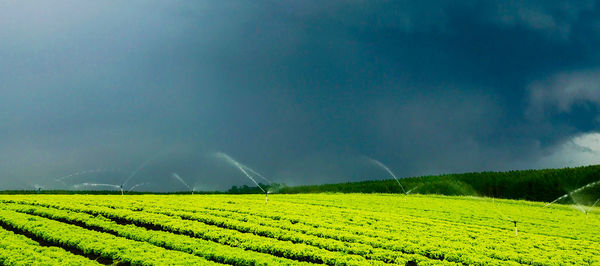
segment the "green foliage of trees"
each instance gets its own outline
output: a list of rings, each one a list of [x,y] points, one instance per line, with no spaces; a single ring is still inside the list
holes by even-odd
[[[510,171],[502,172],[484,172],[415,177],[399,179],[409,193],[427,194],[485,196],[490,197],[510,199],[520,199],[549,202],[568,192],[592,182],[600,180],[600,165],[572,168]],[[280,193],[318,193],[327,192],[350,193],[402,193],[401,188],[397,185],[396,181],[392,180],[370,181],[305,186],[285,187],[279,189]],[[587,194],[600,196],[600,185],[586,191]],[[571,203],[573,199],[568,199],[564,203]],[[590,201],[596,197],[585,200]]]

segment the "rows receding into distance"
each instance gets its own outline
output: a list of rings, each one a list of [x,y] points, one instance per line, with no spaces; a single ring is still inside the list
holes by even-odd
[[[73,264],[80,264],[82,260],[89,263],[198,264],[261,265],[304,264],[354,265],[405,264],[412,260],[420,265],[459,264],[511,265],[524,264],[551,265],[557,263],[585,264],[599,261],[600,223],[598,212],[594,212],[584,215],[564,205],[545,206],[541,203],[466,197],[341,194],[308,194],[304,195],[272,195],[268,203],[260,195],[212,195],[74,196],[40,195],[18,196],[0,196],[0,233],[52,251],[41,252],[40,260],[56,257],[53,252],[69,253]],[[10,246],[1,239],[2,260],[10,257]],[[512,223],[519,220],[518,232]]]

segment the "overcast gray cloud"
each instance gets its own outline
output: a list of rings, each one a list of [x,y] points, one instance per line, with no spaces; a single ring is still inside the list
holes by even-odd
[[[577,165],[571,158],[581,158],[581,165],[594,161],[589,156],[598,127],[600,14],[598,1],[458,1],[344,1],[153,1],[101,2],[59,1],[42,3],[30,1],[0,1],[0,188],[28,188],[37,184],[57,188],[85,182],[121,184],[126,178],[151,190],[182,190],[187,188],[172,177],[174,172],[188,183],[205,189],[226,189],[233,185],[253,184],[234,166],[212,155],[220,150],[277,182],[296,184],[350,181],[389,177],[363,157],[367,155],[387,164],[401,176],[455,172]]]
[[[578,22],[582,14],[593,12],[597,3],[593,1],[501,1],[491,4],[497,7],[492,14],[491,18],[500,23],[510,26],[525,26],[535,30],[545,31],[554,36],[564,38],[569,38],[574,24]]]
[[[530,114],[533,116],[538,116],[553,112],[571,112],[573,105],[583,105],[590,104],[596,106],[600,105],[600,70],[583,70],[581,71],[574,71],[567,73],[560,73],[552,75],[545,80],[534,82],[529,88],[531,104]]]

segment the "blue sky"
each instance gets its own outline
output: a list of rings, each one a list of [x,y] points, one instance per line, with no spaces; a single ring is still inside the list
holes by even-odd
[[[279,183],[306,184],[388,178],[386,172],[369,163],[363,156],[379,159],[401,176],[463,172],[573,166],[599,163],[600,45],[600,3],[596,1],[194,1],[151,1],[103,2],[57,1],[49,4],[30,1],[1,1],[0,12],[0,188],[63,187],[85,182],[119,184],[143,165],[133,178],[134,183],[148,182],[147,190],[181,190],[186,188],[171,177],[174,172],[200,189],[225,189],[232,185],[252,184],[238,170],[213,156],[221,150]],[[53,180],[66,175],[63,184]]]

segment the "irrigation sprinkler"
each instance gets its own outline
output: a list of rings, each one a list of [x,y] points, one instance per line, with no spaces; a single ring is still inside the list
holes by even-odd
[[[36,194],[40,194],[41,192],[41,188],[42,190],[43,186],[38,184],[34,184],[32,185]],[[25,181],[28,183],[30,182]]]
[[[516,220],[514,220],[507,216],[500,210],[495,202],[495,198],[493,196],[492,198],[492,202],[494,206],[494,210],[503,217],[501,218],[503,219],[500,220],[512,222],[514,225],[515,232],[515,236],[518,236],[518,232],[517,225],[518,221]]]
[[[192,195],[194,195],[197,188],[198,190],[199,188],[199,192],[203,191],[202,190],[202,187],[196,184],[192,187]]]
[[[599,184],[600,184],[600,180],[598,181],[592,182],[587,184],[583,186],[573,190],[561,196],[549,203],[544,206],[545,207],[546,207],[552,204],[565,198],[569,197],[573,198],[572,195],[581,191],[595,186]]]
[[[494,207],[494,211],[502,217],[500,220],[505,221],[513,222],[515,231],[515,236],[518,236],[518,232],[517,225],[518,221],[511,218],[507,216],[499,209],[497,204],[495,202],[495,197],[492,197],[492,203]]]
[[[572,195],[570,196],[575,204],[574,208],[580,211],[586,215],[586,219],[587,219],[589,210],[582,204]]]

